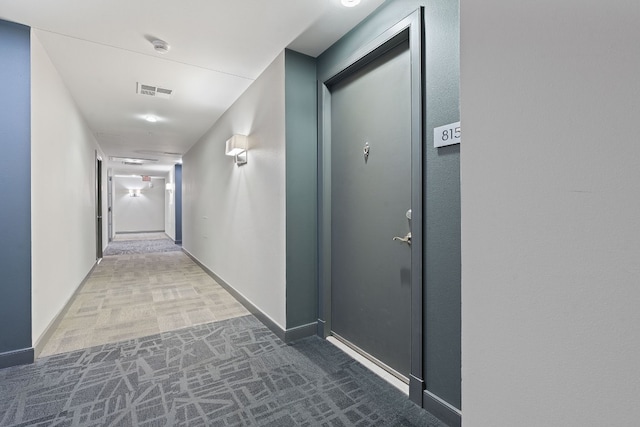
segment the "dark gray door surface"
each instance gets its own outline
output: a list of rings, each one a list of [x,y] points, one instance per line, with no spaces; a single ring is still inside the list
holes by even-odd
[[[331,325],[332,331],[407,378],[410,372],[410,340],[411,248],[409,244],[393,239],[394,236],[405,237],[410,230],[410,221],[406,215],[411,206],[411,121],[410,54],[408,40],[331,88],[331,222]],[[368,159],[364,151],[368,142]]]
[[[108,180],[107,204],[108,206],[108,242],[111,242],[113,238],[113,207],[113,177],[109,175]]]
[[[96,161],[96,259],[100,259],[103,257],[102,242],[102,160],[97,158]]]

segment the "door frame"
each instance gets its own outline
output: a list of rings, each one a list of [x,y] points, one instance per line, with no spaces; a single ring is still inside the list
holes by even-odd
[[[107,223],[108,221],[107,228],[107,235],[108,243],[111,243],[113,239],[113,178],[111,170],[109,170],[107,180]]]
[[[318,82],[318,127],[319,131],[318,176],[318,197],[319,211],[318,226],[319,254],[318,334],[326,339],[331,333],[331,89],[335,84],[352,75],[403,42],[409,41],[410,58],[411,114],[411,207],[412,211],[411,288],[411,309],[409,398],[422,407],[422,398],[425,387],[423,372],[423,201],[423,120],[425,107],[423,81],[425,59],[424,44],[424,9],[421,7],[377,37],[338,66],[328,79]]]
[[[103,240],[103,232],[102,227],[103,218],[102,205],[103,201],[102,186],[102,181],[103,161],[101,156],[96,149],[95,154],[95,212],[96,234],[96,260],[98,261],[102,259],[103,255],[103,250],[102,246]]]

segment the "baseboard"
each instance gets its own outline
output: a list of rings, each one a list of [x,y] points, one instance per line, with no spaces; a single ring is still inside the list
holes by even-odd
[[[326,323],[323,319],[318,319],[317,324],[317,335],[323,338],[327,338],[330,334],[329,335],[329,331],[326,330]]]
[[[310,336],[316,335],[318,327],[317,322],[313,322],[311,323],[291,328],[288,328],[285,332],[285,337],[284,342],[287,343]]]
[[[285,341],[285,330],[271,319],[256,306],[236,290],[224,280],[200,261],[200,260],[183,247],[182,251],[188,256],[201,268],[228,292],[239,302],[253,315],[278,336],[281,340]]]
[[[422,407],[423,393],[425,389],[425,384],[424,380],[414,376],[415,375],[409,375],[409,396],[412,401]]]
[[[6,368],[19,365],[30,364],[34,362],[34,349],[31,347],[18,350],[8,352],[0,353],[0,369]]]
[[[318,326],[316,321],[314,322],[285,330],[282,328],[256,306],[200,261],[186,249],[182,247],[182,251],[207,273],[211,277],[226,290],[252,314],[274,333],[284,342],[287,343],[309,336],[316,335]]]
[[[41,335],[36,341],[33,348],[34,352],[34,358],[38,358],[44,347],[50,339],[53,334],[68,311],[78,295],[101,260],[101,259],[95,263],[60,311],[49,324]]]
[[[451,427],[461,427],[462,417],[461,412],[436,396],[425,390],[423,393],[422,407],[430,413]]]

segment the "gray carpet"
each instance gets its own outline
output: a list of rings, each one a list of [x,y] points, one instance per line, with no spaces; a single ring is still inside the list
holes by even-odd
[[[111,241],[102,255],[108,256],[111,255],[138,254],[151,253],[181,251],[181,246],[175,244],[171,239],[165,238],[163,239],[141,240]]]
[[[287,346],[251,315],[166,333],[42,358],[34,364],[0,370],[0,426],[271,426],[275,427],[298,426],[445,426],[438,420],[409,401],[407,397],[326,341],[312,336]]]

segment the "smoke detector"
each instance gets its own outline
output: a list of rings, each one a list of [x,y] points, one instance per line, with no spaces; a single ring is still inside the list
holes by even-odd
[[[165,54],[169,51],[170,47],[168,43],[164,41],[159,39],[156,39],[151,42],[153,46],[155,51],[161,54]]]

